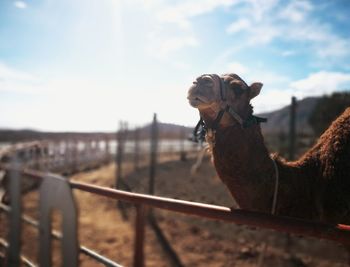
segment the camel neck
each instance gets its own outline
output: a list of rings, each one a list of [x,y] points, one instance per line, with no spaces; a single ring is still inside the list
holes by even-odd
[[[263,139],[259,125],[254,125],[248,128],[244,128],[235,126],[217,130],[215,140],[215,146],[213,149],[214,163],[219,176],[228,187],[241,208],[269,212],[271,209],[275,178],[275,172],[274,167]]]

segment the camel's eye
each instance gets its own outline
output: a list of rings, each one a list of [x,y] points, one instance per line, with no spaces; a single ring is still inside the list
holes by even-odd
[[[202,79],[201,77],[200,83],[205,86],[209,86],[209,87],[213,86],[213,81],[208,77],[203,77]]]
[[[232,82],[230,85],[230,87],[234,92],[236,96],[239,96],[243,94],[243,90],[240,84],[236,82]]]

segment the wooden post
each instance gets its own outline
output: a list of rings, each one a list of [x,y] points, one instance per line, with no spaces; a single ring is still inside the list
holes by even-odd
[[[122,122],[120,122],[119,125],[119,129],[116,134],[116,147],[115,166],[115,172],[116,170],[115,179],[115,188],[118,189],[119,189],[120,184],[119,179],[121,176],[121,167],[122,157],[121,134],[121,130]]]
[[[294,160],[295,158],[296,146],[295,148],[296,140],[296,105],[297,105],[296,101],[296,97],[293,96],[291,100],[290,117],[289,139],[289,160]],[[291,237],[289,233],[287,233],[286,236],[286,242],[285,246],[287,255],[291,253],[292,240]]]
[[[78,170],[79,166],[78,157],[78,142],[77,138],[74,138],[72,141],[72,151],[73,157],[72,155],[73,163],[73,170],[74,172]]]
[[[92,136],[91,139],[91,152],[92,160],[91,164],[94,165],[96,160],[97,149],[97,145],[96,140],[94,136]]]
[[[144,248],[145,228],[145,208],[143,205],[139,204],[136,207],[135,229],[135,233],[134,254],[134,267],[143,267],[144,265]]]
[[[54,169],[56,160],[56,145],[54,140],[53,139],[50,143],[51,159],[51,164],[50,162],[51,167],[50,171]]]
[[[136,172],[139,168],[139,155],[140,151],[139,144],[140,136],[140,132],[139,128],[135,128],[134,133],[134,169]]]
[[[185,144],[185,138],[186,140],[185,134],[186,136],[185,131],[185,127],[181,127],[180,130],[180,161],[186,161],[187,157],[186,159]]]
[[[36,145],[34,148],[34,155],[33,159],[34,161],[33,166],[34,164],[34,169],[39,170],[39,145]]]
[[[87,151],[88,151],[87,155],[88,155],[87,157],[88,161],[87,159],[87,163],[88,169],[91,165],[93,151],[92,146],[92,140],[90,138],[92,137],[88,137],[87,142]]]
[[[70,161],[70,141],[67,139],[65,142],[64,157],[65,160],[63,168],[64,169],[68,170],[70,168],[68,168]]]
[[[115,185],[116,189],[124,190],[127,189],[125,185],[125,183],[123,183],[122,170],[123,161],[125,144],[126,139],[127,123],[125,122],[120,122],[119,130],[117,134],[117,145],[116,166],[116,180]],[[124,220],[128,220],[128,215],[125,209],[125,205],[122,201],[118,201],[117,203],[117,207],[118,207]],[[121,187],[124,186],[124,188]]]
[[[105,153],[106,163],[109,163],[110,161],[110,139],[108,135],[106,135],[105,138]]]
[[[97,135],[96,137],[95,135],[94,140],[95,145],[94,148],[94,158],[95,164],[98,164],[100,152],[100,141]]]
[[[153,195],[154,193],[154,182],[156,171],[157,157],[158,137],[158,136],[157,115],[155,114],[154,113],[153,122],[151,126],[151,139],[150,158],[150,164],[149,183],[149,194]]]
[[[120,122],[119,125],[119,130],[117,133],[116,138],[117,142],[116,151],[116,175],[115,179],[116,179],[115,185],[116,189],[120,189],[122,176],[122,167],[124,152],[124,148],[126,136],[126,130],[127,124],[124,122]]]
[[[9,245],[7,249],[7,257],[6,261],[5,266],[9,266],[13,267],[20,266],[20,261],[21,239],[21,214],[22,210],[21,189],[21,181],[20,172],[12,170],[9,173],[9,191],[11,203],[11,209],[9,214],[9,218],[10,228],[8,235]],[[17,168],[22,167],[19,162],[16,155],[15,157],[11,159],[11,165]]]
[[[51,165],[51,148],[50,143],[51,142],[47,141],[45,147],[46,147],[45,151],[46,165],[46,170],[49,170],[47,171],[51,170],[52,166]]]
[[[294,161],[296,149],[295,145],[296,143],[296,101],[296,97],[293,96],[292,98],[290,112],[290,120],[289,139],[289,159]]]

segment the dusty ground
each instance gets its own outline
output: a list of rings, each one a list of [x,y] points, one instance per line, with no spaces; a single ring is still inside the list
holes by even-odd
[[[288,235],[260,229],[252,230],[245,227],[218,221],[214,221],[162,211],[157,211],[157,216],[163,230],[185,266],[256,266],[264,241],[269,245],[265,257],[264,266],[347,266],[348,254],[335,243],[308,238],[286,237]],[[158,169],[155,190],[157,195],[226,206],[234,208],[235,204],[230,195],[217,176],[208,158],[194,177],[189,174],[190,165],[194,162],[183,162],[175,161],[164,164]],[[147,186],[146,169],[138,173],[134,173],[128,177],[127,182],[138,192],[145,192]]]
[[[166,211],[154,210],[160,225],[169,240],[185,266],[238,266],[245,267],[256,266],[264,240],[269,245],[265,256],[264,266],[346,266],[347,254],[342,248],[333,243],[312,239],[291,237],[289,243],[286,235],[264,230],[252,230],[242,226],[217,221],[213,221]],[[129,220],[124,221],[116,208],[116,202],[102,197],[98,197],[88,193],[76,191],[75,195],[79,208],[79,239],[81,244],[95,250],[125,266],[132,266],[133,249],[134,211],[132,207],[128,208]],[[234,202],[226,189],[218,179],[210,162],[206,160],[199,171],[195,176],[191,176],[189,170],[194,161],[181,162],[177,160],[160,163],[157,169],[155,191],[157,195],[228,206],[234,206]],[[146,266],[173,266],[158,243],[152,230],[147,226],[145,249],[146,257]],[[114,183],[115,166],[112,164],[96,170],[75,175],[70,179],[111,187]],[[147,192],[148,176],[149,169],[145,166],[135,173],[130,165],[126,165],[123,172],[128,175],[125,179],[135,192]],[[25,225],[23,233],[23,253],[36,262],[37,246],[37,231]],[[25,213],[37,218],[37,203],[38,195],[35,191],[26,195],[23,200]],[[6,217],[0,212],[0,236],[4,237],[6,233]],[[94,261],[81,254],[81,266],[101,266]],[[55,242],[54,262],[56,266],[60,266],[60,256],[58,252],[59,242]],[[55,219],[54,228],[57,228],[59,217]]]

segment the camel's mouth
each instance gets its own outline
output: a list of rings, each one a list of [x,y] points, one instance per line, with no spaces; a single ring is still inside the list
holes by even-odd
[[[206,103],[203,98],[202,98],[198,96],[190,96],[190,95],[187,97],[190,105],[194,107],[197,107],[201,105],[201,104],[205,104]]]
[[[203,107],[211,104],[210,98],[208,98],[208,94],[210,94],[211,88],[206,86],[198,86],[198,84],[196,83],[189,89],[187,98],[189,102],[190,105],[195,108]]]
[[[200,95],[194,94],[195,95],[189,94],[187,98],[189,102],[189,103],[192,107],[196,108],[208,106],[212,103],[205,97]]]

